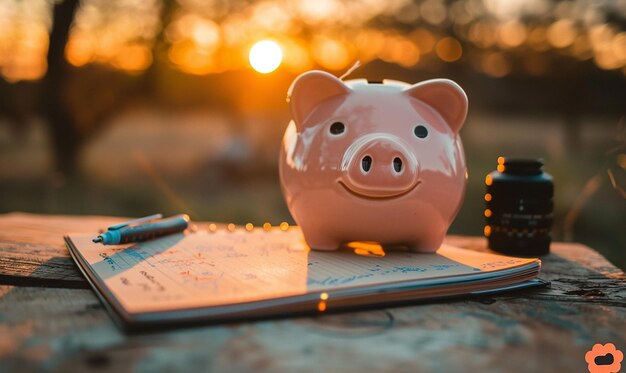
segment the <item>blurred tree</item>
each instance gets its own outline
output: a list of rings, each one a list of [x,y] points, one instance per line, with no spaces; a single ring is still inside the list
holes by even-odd
[[[79,134],[73,118],[63,99],[63,92],[59,89],[67,77],[68,65],[64,53],[73,19],[78,5],[78,0],[66,0],[55,3],[53,11],[53,23],[49,38],[49,47],[47,55],[47,72],[43,80],[43,88],[41,98],[41,108],[49,123],[52,137],[57,170],[67,174],[75,170],[80,143]]]
[[[132,104],[133,99],[140,97],[145,98],[154,92],[158,72],[153,62],[148,69],[142,71],[136,76],[129,75],[109,66],[94,64],[77,68],[71,65],[66,58],[66,47],[71,34],[72,26],[80,6],[80,0],[64,0],[54,4],[52,18],[52,28],[49,35],[49,47],[47,55],[47,72],[43,79],[40,100],[41,113],[49,126],[52,139],[56,170],[66,175],[72,175],[77,169],[81,150],[89,140],[93,138],[110,122],[110,118]],[[165,1],[161,13],[161,24],[167,24],[176,7],[176,1]],[[154,55],[164,54],[164,28],[160,27],[154,46]]]

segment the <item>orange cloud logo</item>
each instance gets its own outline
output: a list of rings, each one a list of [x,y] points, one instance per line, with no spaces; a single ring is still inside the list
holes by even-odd
[[[589,373],[616,373],[620,371],[623,358],[623,354],[620,350],[616,349],[615,345],[611,343],[604,344],[606,345],[595,344],[592,349],[586,353],[585,360],[588,364]]]

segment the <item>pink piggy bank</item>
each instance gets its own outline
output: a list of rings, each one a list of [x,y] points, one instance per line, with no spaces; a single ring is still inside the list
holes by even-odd
[[[468,102],[464,91],[453,81],[442,79],[429,80],[412,85],[402,82],[385,80],[381,83],[369,83],[364,80],[343,81],[323,71],[309,71],[299,76],[289,89],[288,98],[293,118],[284,134],[279,162],[281,186],[288,207],[295,221],[301,228],[308,245],[314,249],[331,251],[351,241],[374,241],[384,245],[403,245],[414,251],[432,252],[438,249],[463,200],[467,177],[464,153],[459,133],[467,114]]]

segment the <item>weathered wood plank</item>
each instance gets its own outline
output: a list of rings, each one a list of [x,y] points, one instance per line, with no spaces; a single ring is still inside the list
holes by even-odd
[[[87,288],[88,285],[72,261],[63,241],[63,235],[68,232],[95,232],[114,221],[120,221],[124,218],[101,217],[95,216],[55,216],[20,213],[0,214],[0,283],[4,284],[82,288]]]
[[[391,372],[439,371],[524,372],[564,372],[587,371],[583,355],[593,344],[611,342],[619,346],[626,346],[623,330],[626,308],[593,304],[560,302],[512,297],[495,297],[477,301],[458,301],[336,315],[213,326],[142,335],[123,336],[114,326],[95,296],[89,290],[0,286],[0,371],[32,371],[36,370],[83,371],[94,369],[113,372],[137,370],[162,371],[287,371],[310,372],[331,371],[354,372],[374,371]]]
[[[104,228],[112,222],[118,222],[123,221],[127,218],[117,217],[89,216],[39,215],[41,214],[17,213],[0,214],[0,241],[5,242],[39,244],[46,245],[59,250],[59,254],[62,254],[65,247],[63,243],[62,235],[68,232],[93,232],[98,230]]]

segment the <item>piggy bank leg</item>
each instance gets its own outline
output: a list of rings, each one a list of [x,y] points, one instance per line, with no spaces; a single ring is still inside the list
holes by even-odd
[[[409,241],[407,245],[410,251],[415,252],[421,252],[425,253],[434,252],[440,248],[444,240],[445,234],[435,235],[431,237],[422,238],[418,240]]]
[[[340,245],[337,241],[328,236],[318,232],[307,232],[303,230],[303,233],[308,246],[312,249],[322,251],[333,251],[339,249]]]

